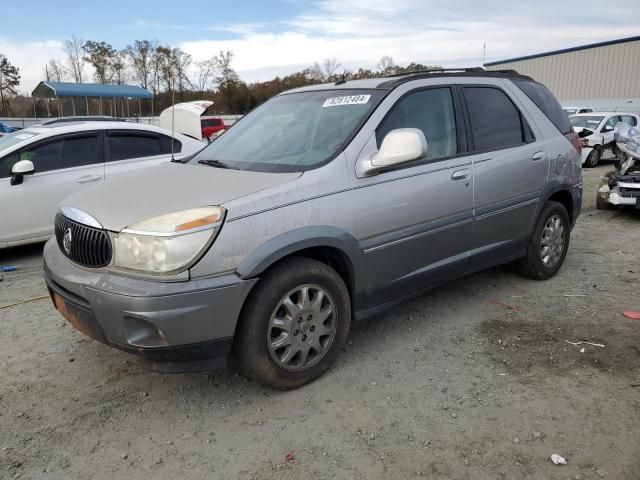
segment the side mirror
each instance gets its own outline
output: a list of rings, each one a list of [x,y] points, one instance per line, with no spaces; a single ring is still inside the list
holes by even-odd
[[[29,175],[34,173],[35,169],[33,162],[29,160],[20,160],[14,164],[11,171],[12,175],[11,181],[11,185],[20,185],[23,181],[24,175]]]
[[[374,153],[366,162],[364,170],[367,175],[375,174],[384,169],[398,165],[418,160],[426,156],[428,148],[427,141],[422,131],[415,128],[403,128],[390,131],[385,137],[378,152]]]
[[[605,132],[609,132],[614,130],[614,127],[610,125],[607,125],[603,127],[602,131]]]

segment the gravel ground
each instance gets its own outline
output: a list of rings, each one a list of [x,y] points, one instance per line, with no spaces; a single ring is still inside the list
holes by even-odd
[[[542,283],[521,278],[504,266],[453,282],[368,321],[354,325],[348,345],[331,371],[312,385],[287,393],[268,390],[227,370],[210,374],[164,375],[141,370],[124,354],[85,338],[67,325],[46,298],[0,310],[0,478],[107,479],[121,478],[190,479],[268,479],[311,478],[348,479],[399,478],[518,479],[640,479],[640,322],[623,318],[623,309],[640,310],[640,254],[640,211],[595,211],[595,193],[599,177],[610,167],[584,171],[586,199],[564,267],[554,279]],[[41,245],[0,252],[0,265],[21,263],[20,271],[5,274],[0,286],[0,306],[47,295],[41,275]],[[604,343],[606,348],[569,345],[565,340]],[[553,452],[567,458],[567,466],[555,466],[549,458]]]

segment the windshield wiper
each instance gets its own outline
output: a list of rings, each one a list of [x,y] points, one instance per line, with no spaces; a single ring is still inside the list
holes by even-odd
[[[228,164],[218,160],[209,160],[203,159],[198,161],[199,165],[200,164],[206,165],[218,168],[240,170],[236,167]]]

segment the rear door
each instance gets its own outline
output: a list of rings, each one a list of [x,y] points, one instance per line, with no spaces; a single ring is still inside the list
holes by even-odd
[[[58,206],[65,198],[83,188],[104,180],[104,169],[101,131],[94,131],[60,136],[43,140],[12,153],[0,160],[0,206],[0,242],[5,243],[20,242],[49,236],[53,234],[54,218]],[[22,184],[11,186],[11,166],[19,160],[31,160],[35,168],[35,174],[24,176]]]
[[[137,169],[166,162],[171,158],[172,149],[176,155],[182,151],[182,143],[174,138],[172,146],[172,137],[157,133],[130,129],[122,130],[111,130],[106,133],[105,140],[106,178]]]
[[[470,264],[472,271],[501,261],[521,249],[530,227],[541,191],[548,178],[550,152],[542,142],[537,143],[530,125],[512,95],[498,85],[462,85],[461,90],[466,110],[474,181],[474,197],[473,204],[474,216],[473,239],[474,244]]]

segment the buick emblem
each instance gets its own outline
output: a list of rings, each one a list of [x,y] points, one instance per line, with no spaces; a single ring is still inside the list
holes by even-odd
[[[63,239],[63,247],[67,255],[70,255],[71,253],[72,237],[72,233],[71,228],[67,228],[64,234]]]

